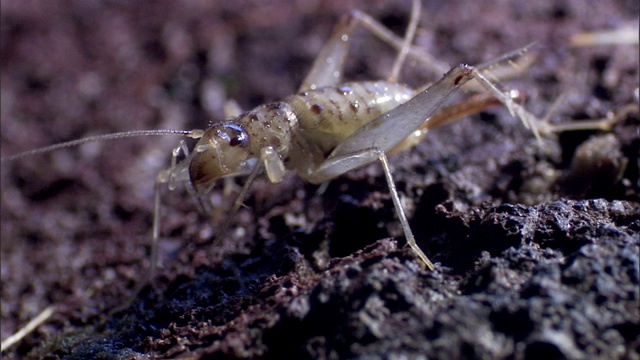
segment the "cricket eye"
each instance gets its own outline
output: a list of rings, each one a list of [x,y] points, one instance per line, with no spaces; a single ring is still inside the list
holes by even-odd
[[[247,133],[242,126],[235,124],[227,124],[224,126],[229,138],[229,145],[233,147],[241,146],[242,147],[248,147],[249,137]]]

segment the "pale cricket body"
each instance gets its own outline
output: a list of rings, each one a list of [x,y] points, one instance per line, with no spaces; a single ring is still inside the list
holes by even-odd
[[[412,45],[420,14],[420,1],[413,0],[410,20],[404,38],[399,38],[381,24],[366,14],[355,11],[343,17],[316,59],[311,70],[299,88],[299,92],[280,101],[262,105],[243,113],[232,107],[227,120],[217,123],[205,130],[143,130],[95,136],[20,153],[2,160],[11,160],[90,142],[128,137],[158,135],[179,135],[200,139],[190,152],[183,140],[173,151],[171,166],[159,173],[156,180],[151,267],[149,277],[153,275],[158,260],[157,245],[160,235],[160,185],[165,184],[172,190],[180,183],[184,183],[189,191],[200,198],[211,190],[219,179],[227,177],[249,176],[231,211],[230,219],[236,213],[256,176],[263,170],[271,183],[281,182],[287,170],[291,170],[308,182],[320,184],[347,172],[377,160],[381,161],[394,205],[408,244],[414,252],[429,269],[434,270],[434,266],[416,243],[397,194],[386,154],[412,147],[428,130],[455,120],[465,114],[479,111],[489,106],[502,103],[537,134],[537,119],[512,99],[518,95],[504,93],[499,90],[473,66],[460,65],[450,70],[435,84],[417,90],[396,82],[406,56],[437,68],[432,57]],[[387,80],[342,83],[342,70],[349,47],[351,34],[359,24],[399,51]],[[432,117],[439,106],[454,92],[472,78],[476,78],[481,86],[491,93],[492,98],[485,98],[449,109],[446,116]],[[506,60],[512,61],[526,52],[524,48],[481,65],[477,68],[489,67]]]
[[[173,151],[171,166],[157,175],[155,187],[152,254],[147,279],[139,284],[138,291],[153,276],[158,260],[158,242],[160,238],[161,208],[160,190],[165,183],[172,190],[180,183],[184,183],[189,191],[200,198],[210,192],[219,179],[238,176],[249,176],[232,208],[229,218],[239,209],[255,178],[263,170],[271,184],[282,181],[287,171],[292,171],[308,182],[320,184],[349,171],[379,160],[382,165],[393,203],[409,247],[430,270],[436,268],[416,243],[394,184],[387,154],[411,147],[428,130],[455,120],[462,114],[480,110],[496,103],[502,103],[538,135],[538,119],[513,100],[514,94],[502,92],[478,70],[505,60],[511,60],[520,56],[525,50],[520,50],[479,66],[460,65],[453,68],[434,84],[421,89],[413,89],[397,82],[400,70],[407,55],[421,62],[432,62],[431,57],[412,45],[420,12],[420,0],[413,0],[411,19],[404,38],[399,38],[366,14],[354,12],[343,17],[317,58],[297,93],[277,102],[262,105],[243,113],[233,109],[228,112],[228,120],[217,123],[205,130],[165,130],[135,131],[97,136],[73,141],[14,155],[2,160],[13,160],[27,156],[88,142],[126,137],[156,135],[179,135],[199,139],[191,152],[183,140]],[[342,69],[348,50],[351,33],[359,24],[399,51],[387,80],[342,83]],[[446,117],[433,116],[440,105],[454,92],[474,77],[481,87],[489,91],[492,97],[454,107]]]
[[[510,95],[502,93],[473,67],[466,65],[455,67],[436,83],[424,90],[416,90],[395,82],[403,61],[410,52],[420,10],[420,1],[413,1],[412,17],[404,39],[400,40],[388,34],[383,26],[364,14],[356,12],[344,17],[337,26],[331,38],[321,51],[311,71],[296,94],[277,102],[266,104],[215,125],[205,131],[190,153],[183,141],[173,152],[172,166],[158,175],[157,184],[169,183],[169,188],[174,188],[176,182],[184,182],[197,197],[210,191],[220,178],[250,175],[231,210],[232,217],[239,208],[255,176],[263,169],[271,183],[281,182],[287,170],[291,170],[308,182],[320,184],[346,172],[377,160],[381,161],[394,205],[408,244],[414,252],[430,270],[436,268],[415,242],[395,187],[386,155],[419,128],[428,129],[442,124],[425,122],[452,93],[474,77],[498,99],[528,123],[532,122],[532,116],[512,100]],[[348,50],[350,34],[359,23],[400,50],[388,80],[340,83],[343,63]],[[154,242],[159,238],[159,186],[156,186],[156,220],[154,226]],[[182,162],[176,161],[181,152],[186,157]]]

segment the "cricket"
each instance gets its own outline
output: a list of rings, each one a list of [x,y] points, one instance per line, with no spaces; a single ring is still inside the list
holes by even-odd
[[[502,67],[514,74],[527,68],[528,45],[479,65],[461,64],[453,67],[434,83],[415,89],[404,85],[399,78],[403,66],[409,58],[418,63],[432,63],[432,56],[413,44],[421,10],[421,0],[412,0],[410,20],[402,38],[365,13],[354,11],[343,16],[321,50],[296,93],[276,102],[261,105],[249,111],[242,111],[236,103],[229,101],[226,107],[226,120],[215,122],[207,129],[183,130],[166,129],[139,130],[92,136],[3,157],[2,163],[21,161],[33,156],[87,143],[145,136],[180,136],[198,141],[191,149],[183,139],[172,149],[170,165],[158,173],[153,184],[153,222],[151,231],[149,269],[137,286],[138,291],[151,281],[158,268],[162,218],[162,189],[174,190],[182,184],[205,212],[211,209],[207,196],[224,178],[242,177],[246,179],[229,212],[226,225],[217,230],[217,237],[225,236],[231,221],[244,203],[256,178],[263,175],[273,184],[281,182],[289,171],[311,184],[322,184],[348,172],[376,162],[381,165],[393,206],[408,245],[420,263],[429,270],[437,268],[417,244],[395,185],[390,155],[410,148],[419,142],[430,130],[452,122],[471,113],[477,113],[491,106],[502,105],[538,138],[556,131],[566,131],[569,127],[555,130],[522,106],[518,91],[502,91],[487,73],[492,69]],[[344,82],[343,71],[353,33],[357,27],[362,27],[398,52],[386,80]],[[445,101],[462,87],[475,92],[484,92],[481,96],[441,109]],[[3,340],[2,351],[19,341],[23,334],[8,341]]]

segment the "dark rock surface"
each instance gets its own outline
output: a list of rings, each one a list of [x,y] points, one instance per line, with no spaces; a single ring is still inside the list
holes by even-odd
[[[638,44],[567,48],[568,37],[586,31],[638,25],[638,2],[618,1],[585,4],[578,0],[562,2],[425,2],[417,43],[446,64],[479,63],[537,40],[537,61],[522,75],[500,85],[527,93],[526,107],[542,116],[562,92],[567,96],[552,121],[602,118],[611,112],[624,115],[611,132],[581,131],[545,139],[543,146],[503,109],[493,109],[434,131],[419,146],[390,158],[399,190],[403,195],[418,243],[438,266],[434,272],[423,270],[405,245],[380,168],[377,163],[334,180],[323,193],[292,175],[279,185],[258,181],[226,238],[211,247],[235,196],[216,188],[212,196],[215,208],[210,216],[199,215],[196,202],[183,192],[165,192],[161,252],[163,267],[129,307],[110,316],[111,311],[126,303],[147,270],[155,172],[167,165],[175,137],[153,137],[93,144],[2,164],[1,253],[2,340],[51,304],[57,305],[55,316],[2,356],[6,358],[88,359],[137,358],[421,358],[549,359],[638,358],[640,347],[640,206],[639,185]],[[353,8],[364,10],[400,34],[406,24],[410,2],[343,3],[237,2],[91,2],[47,3],[2,1],[0,30],[2,97],[2,155],[90,135],[137,129],[202,128],[212,119],[220,119],[225,94],[247,108],[294,93],[338,17]],[[357,80],[386,77],[395,54],[362,31],[357,33],[346,77]],[[436,79],[439,75],[409,61],[402,78],[414,87]]]

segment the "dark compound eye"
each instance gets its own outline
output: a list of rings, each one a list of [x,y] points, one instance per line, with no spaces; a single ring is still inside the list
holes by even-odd
[[[235,124],[226,124],[224,126],[229,136],[229,145],[233,147],[239,146],[246,147],[249,140],[247,132],[244,130],[242,126]]]

